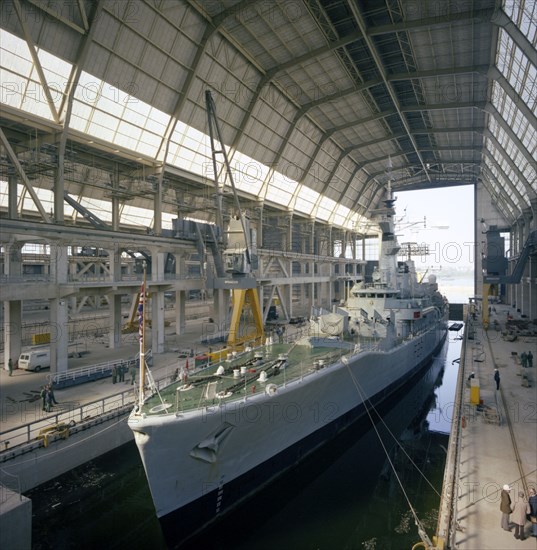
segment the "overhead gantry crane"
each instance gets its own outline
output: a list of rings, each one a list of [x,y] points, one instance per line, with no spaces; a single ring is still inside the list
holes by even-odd
[[[257,257],[256,250],[252,243],[251,230],[248,216],[242,212],[229,161],[222,137],[211,92],[207,90],[205,96],[212,156],[216,203],[217,223],[222,229],[221,245],[213,250],[216,275],[213,288],[231,290],[232,310],[226,351],[216,353],[218,359],[230,351],[239,351],[247,345],[262,345],[264,335],[263,318],[254,271],[257,267]],[[229,221],[228,228],[224,230],[223,196],[226,177],[231,186],[234,198],[236,213]],[[218,167],[219,155],[223,164],[221,171]],[[224,181],[219,183],[219,175],[222,171]]]

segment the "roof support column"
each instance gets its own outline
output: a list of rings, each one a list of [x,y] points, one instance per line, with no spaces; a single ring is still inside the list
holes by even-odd
[[[11,359],[14,366],[21,353],[22,324],[22,300],[4,301],[4,308],[3,335],[4,341],[4,368],[8,371],[8,359]],[[24,243],[20,242],[11,243],[5,247],[4,258],[4,266],[5,274],[9,277],[20,277],[22,270],[22,259],[21,250]]]
[[[119,187],[119,176],[117,172],[110,175],[113,192],[111,198],[112,220],[112,231],[119,231],[120,221],[119,205],[120,205],[118,197],[114,191],[118,192],[117,191]]]
[[[8,218],[13,219],[18,218],[17,205],[17,190],[18,178],[13,174],[8,174]]]
[[[50,347],[51,370],[51,374],[66,372],[68,367],[68,313],[67,300],[60,295],[50,301],[51,349]],[[67,246],[57,243],[52,243],[50,247],[50,254],[51,280],[60,286],[66,284],[68,279],[68,265]]]
[[[110,304],[109,302],[110,312],[109,344],[109,349],[116,349],[121,347],[122,323],[122,311],[121,306],[122,298],[122,294],[113,294],[110,298]]]
[[[164,341],[165,337],[164,328],[164,292],[160,290],[157,285],[151,292],[151,310],[152,350],[153,354],[164,353]],[[156,249],[151,250],[151,281],[164,281],[164,254]]]
[[[112,293],[109,297],[110,316],[109,339],[109,345],[110,349],[116,349],[121,347],[122,323],[121,294]],[[114,286],[116,282],[121,281],[121,249],[117,243],[109,250],[109,267],[111,279]]]
[[[182,335],[185,333],[186,321],[185,302],[186,303],[186,290],[179,290],[175,292],[175,335]],[[176,279],[180,279],[182,277],[186,277],[187,273],[186,264],[186,254],[182,253],[178,253],[175,255],[176,259],[175,265]]]
[[[153,230],[155,235],[160,236],[162,232],[162,182],[160,177],[157,180],[155,192],[154,197],[154,213]]]

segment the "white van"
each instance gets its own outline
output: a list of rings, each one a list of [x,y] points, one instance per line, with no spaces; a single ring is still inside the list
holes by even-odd
[[[38,372],[43,369],[50,368],[50,348],[39,348],[23,351],[19,357],[18,368],[26,370]]]

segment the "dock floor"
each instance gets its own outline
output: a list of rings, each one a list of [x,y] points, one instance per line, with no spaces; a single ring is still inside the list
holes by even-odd
[[[503,484],[509,484],[512,488],[510,495],[513,505],[518,498],[519,491],[524,491],[527,500],[529,487],[537,487],[537,337],[519,335],[515,341],[506,341],[502,336],[508,315],[517,316],[513,309],[505,305],[493,304],[489,330],[485,331],[478,322],[474,340],[467,340],[464,370],[464,416],[458,480],[457,525],[454,548],[465,550],[507,550],[515,548],[537,548],[537,539],[530,536],[531,525],[529,521],[525,524],[525,541],[514,539],[514,528],[509,532],[501,529],[500,495]],[[479,396],[484,405],[479,407],[471,403],[471,389],[467,378],[473,371],[479,384]],[[531,351],[534,356],[532,368],[522,368],[520,361],[522,353]],[[494,375],[495,367],[500,372],[500,390],[496,390]],[[494,414],[497,409],[499,417]]]

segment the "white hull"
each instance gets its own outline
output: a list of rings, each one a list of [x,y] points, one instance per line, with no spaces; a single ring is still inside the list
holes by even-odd
[[[207,523],[267,482],[272,478],[364,414],[363,399],[375,398],[377,403],[397,389],[418,369],[426,365],[444,341],[446,328],[440,320],[438,327],[405,342],[389,351],[362,352],[350,357],[348,365],[338,362],[279,387],[274,396],[258,393],[241,400],[178,414],[131,416],[129,421],[142,457],[158,517],[162,518],[187,507],[199,499],[203,499],[203,522]],[[254,480],[247,478],[243,488],[238,488],[231,482],[242,478],[261,464],[267,464],[266,472],[257,471]],[[199,458],[191,456],[194,448]]]

